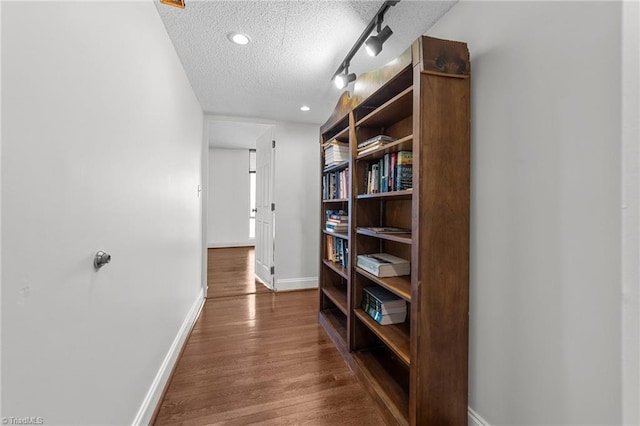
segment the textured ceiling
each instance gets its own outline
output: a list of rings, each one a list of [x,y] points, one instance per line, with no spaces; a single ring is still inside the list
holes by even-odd
[[[330,80],[337,67],[381,5],[382,1],[201,1],[186,0],[186,9],[179,9],[156,3],[157,7],[202,107],[207,114],[268,119],[280,121],[322,124],[333,110],[341,93]],[[378,67],[390,61],[409,47],[412,41],[425,32],[453,5],[454,1],[413,1],[403,0],[385,14],[385,24],[390,26],[394,33],[384,46],[383,52],[377,58],[370,58],[362,48],[351,63],[350,72],[361,73]],[[226,35],[233,30],[248,34],[252,41],[247,46],[238,46],[228,41]],[[302,105],[311,106],[310,112],[299,111]]]
[[[245,121],[234,119],[217,118],[207,120],[210,147],[237,149],[255,149],[257,139],[265,133],[272,125]]]

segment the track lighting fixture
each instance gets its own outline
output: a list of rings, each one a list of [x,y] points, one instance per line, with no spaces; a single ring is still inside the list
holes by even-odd
[[[356,74],[354,73],[349,73],[348,69],[348,65],[345,69],[344,73],[336,75],[334,78],[334,82],[337,88],[339,89],[343,89],[347,87],[349,83],[353,82],[356,78]]]
[[[382,23],[385,15],[389,8],[396,5],[401,0],[386,0],[383,4],[374,17],[369,23],[333,75],[332,79],[339,89],[343,89],[351,82],[355,80],[356,74],[349,74],[348,69],[350,61],[355,55],[361,46],[366,43],[366,48],[371,56],[377,56],[382,49],[383,44],[393,33],[388,25],[381,30]],[[377,28],[377,35],[367,38],[375,28]]]
[[[385,26],[381,31],[379,30],[377,35],[369,37],[369,38],[365,43],[365,48],[367,52],[370,56],[376,56],[382,51],[382,47],[384,43],[393,33],[389,26]]]

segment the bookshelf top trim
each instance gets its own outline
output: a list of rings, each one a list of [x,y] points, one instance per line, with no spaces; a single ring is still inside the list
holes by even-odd
[[[466,43],[421,36],[406,50],[396,59],[375,70],[361,74],[354,83],[352,94],[347,91],[342,93],[331,116],[320,128],[321,134],[339,133],[345,126],[335,130],[336,125],[341,124],[355,108],[396,83],[400,83],[401,90],[411,85],[413,77],[412,68],[417,66],[421,72],[440,75],[444,77],[467,78],[470,74],[470,64],[469,53]],[[405,85],[401,82],[405,78],[409,78],[409,84]],[[393,97],[386,94],[383,98]]]

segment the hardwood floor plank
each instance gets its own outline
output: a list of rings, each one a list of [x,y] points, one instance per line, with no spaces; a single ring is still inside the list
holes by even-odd
[[[207,264],[208,276],[208,298],[217,298],[249,294],[258,293],[268,293],[271,291],[263,285],[260,281],[256,279],[254,271],[254,247],[232,247],[230,248],[212,248],[208,249],[208,260]]]
[[[202,313],[188,340],[156,419],[155,425],[197,425],[210,424],[243,425],[257,424],[270,425],[384,425],[378,409],[354,376],[317,322],[317,290],[281,293],[266,293],[207,300]]]

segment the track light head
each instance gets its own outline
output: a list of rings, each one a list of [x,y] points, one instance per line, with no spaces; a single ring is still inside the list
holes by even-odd
[[[334,78],[334,82],[337,88],[339,89],[343,89],[348,86],[349,83],[353,82],[356,78],[356,74],[354,73],[348,73],[347,69],[343,74],[339,74]]]
[[[370,56],[376,56],[382,51],[382,47],[384,43],[393,33],[389,26],[385,26],[377,35],[369,37],[365,43],[365,47],[367,52]]]

